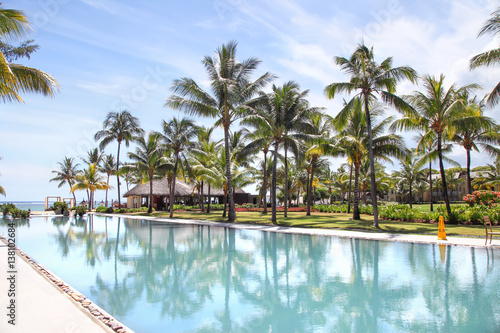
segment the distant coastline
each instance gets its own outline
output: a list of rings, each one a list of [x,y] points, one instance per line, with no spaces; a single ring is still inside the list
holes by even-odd
[[[26,210],[30,209],[32,211],[44,211],[45,209],[45,202],[43,201],[0,201],[0,205],[7,203],[12,203],[18,208]],[[48,202],[51,204],[53,201]]]

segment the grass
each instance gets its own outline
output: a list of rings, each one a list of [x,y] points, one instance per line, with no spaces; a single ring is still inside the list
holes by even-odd
[[[362,219],[357,221],[350,219],[352,214],[323,213],[315,212],[310,216],[302,212],[289,212],[287,218],[283,218],[283,213],[279,214],[277,218],[279,226],[284,226],[310,228],[315,228],[338,229],[375,232],[384,232],[400,234],[418,234],[437,235],[438,229],[438,224],[406,222],[379,220],[379,229],[372,226],[373,220],[373,216],[367,215],[362,215]],[[446,227],[446,232],[448,236],[453,236],[484,237],[484,227],[480,225],[452,225],[448,224]],[[260,212],[237,212],[237,223],[267,225],[272,225],[270,222],[270,212],[266,215]],[[174,218],[181,219],[194,219],[224,222],[228,219],[221,217],[222,211],[216,211],[209,214],[198,212],[174,212]],[[133,214],[144,216],[168,217],[168,212],[156,212],[151,214],[139,213]]]
[[[422,212],[430,212],[430,204],[412,204],[413,208],[418,210]],[[433,206],[434,212],[437,211],[438,207],[443,206],[445,206],[445,204],[434,204]],[[452,203],[451,206],[456,205],[463,205],[467,203]]]

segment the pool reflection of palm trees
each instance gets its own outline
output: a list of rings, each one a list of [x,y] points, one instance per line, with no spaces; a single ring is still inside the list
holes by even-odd
[[[133,316],[132,309],[147,302],[152,310],[157,306],[157,320],[167,326],[172,322],[189,322],[191,328],[200,314],[212,313],[211,320],[198,327],[193,326],[192,331],[255,332],[267,331],[280,332],[297,332],[310,331],[320,327],[324,331],[353,331],[380,332],[387,330],[410,331],[442,331],[451,330],[466,331],[472,321],[485,332],[499,324],[494,318],[500,307],[490,290],[499,274],[497,270],[487,269],[476,263],[476,253],[484,249],[472,249],[469,256],[463,257],[463,248],[447,247],[445,263],[441,263],[438,246],[430,246],[424,251],[416,244],[372,242],[358,240],[273,233],[262,233],[204,226],[183,226],[128,219],[114,219],[110,228],[116,230],[116,236],[107,235],[108,227],[99,226],[100,232],[93,232],[92,221],[78,225],[75,220],[71,225],[73,244],[62,237],[61,242],[69,247],[60,246],[63,255],[74,246],[83,247],[90,258],[85,260],[88,265],[108,262],[115,271],[111,280],[107,274],[98,274],[89,296],[98,304],[117,317]],[[464,279],[463,265],[471,266],[470,279]],[[480,312],[489,312],[491,316],[485,319]],[[460,283],[461,288],[450,288]]]

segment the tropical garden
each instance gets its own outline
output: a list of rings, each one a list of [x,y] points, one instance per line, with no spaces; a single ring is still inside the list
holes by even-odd
[[[95,133],[96,147],[83,156],[63,158],[51,181],[67,187],[76,201],[75,191],[83,191],[90,208],[109,212],[108,192],[116,190],[117,208],[122,209],[121,181],[125,181],[127,189],[136,184],[149,184],[152,199],[154,179],[167,179],[170,191],[168,215],[174,218],[176,181],[180,179],[198,189],[198,207],[200,212],[210,212],[210,201],[203,191],[204,187],[224,189],[226,201],[221,214],[230,222],[238,220],[234,189],[254,185],[258,193],[257,205],[246,205],[245,210],[254,210],[268,217],[271,223],[278,223],[278,217],[288,218],[291,212],[303,211],[307,217],[319,211],[349,214],[354,221],[362,220],[361,214],[371,214],[374,227],[379,227],[379,218],[415,221],[434,221],[438,215],[444,215],[448,222],[480,223],[482,215],[489,214],[495,222],[500,220],[494,190],[500,183],[500,140],[498,124],[484,113],[499,103],[500,83],[484,97],[480,85],[473,83],[462,86],[447,81],[445,76],[419,73],[409,66],[395,66],[392,58],[377,59],[374,47],[360,43],[349,57],[334,56],[334,64],[345,76],[345,81],[328,84],[323,90],[327,100],[343,99],[343,107],[332,115],[320,106],[312,105],[308,99],[309,91],[292,80],[278,85],[278,78],[270,72],[258,72],[261,61],[257,58],[238,59],[235,40],[218,47],[212,56],[205,56],[202,61],[209,87],[187,76],[174,80],[164,106],[169,109],[181,111],[178,115],[159,122],[159,130],[147,132],[141,127],[139,119],[126,110],[111,110],[104,119],[102,129]],[[13,62],[21,58],[29,58],[39,47],[28,39],[17,46],[9,44],[25,37],[30,24],[22,12],[1,8],[0,66],[4,67],[0,93],[4,102],[21,102],[20,93],[38,93],[53,97],[59,85],[49,74]],[[500,60],[498,48],[474,56],[470,61],[470,69],[497,64]],[[478,34],[496,36],[500,30],[500,10],[493,13]],[[493,159],[491,164],[472,169],[470,155],[473,150],[486,152]],[[464,169],[448,156],[454,147],[463,148],[468,159]],[[400,95],[397,91],[398,84],[405,81],[415,84],[416,89],[412,94]],[[104,207],[94,207],[96,191],[105,191]],[[457,197],[460,177],[465,179],[467,198]],[[423,202],[423,193],[429,193],[429,208],[417,209],[414,201]],[[195,120],[201,117],[213,120],[213,128],[199,126]],[[342,157],[345,162],[336,170],[332,169],[331,157]],[[409,142],[403,138],[406,133],[416,134],[415,139]],[[104,152],[111,143],[117,146],[117,151]],[[153,213],[152,200],[148,200],[146,212]],[[390,110],[397,110],[399,117],[387,117]],[[399,205],[388,205],[391,196]],[[387,172],[388,165],[399,170]],[[0,186],[0,194],[5,195],[5,189]],[[488,203],[481,198],[492,196]],[[459,200],[464,205],[451,205]]]

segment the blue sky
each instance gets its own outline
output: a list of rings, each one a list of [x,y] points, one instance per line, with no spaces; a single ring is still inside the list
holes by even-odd
[[[485,89],[480,96],[493,88],[500,78],[498,69],[482,69],[470,72],[467,65],[472,55],[498,46],[498,41],[488,36],[476,38],[479,29],[499,3],[485,0],[361,1],[315,0],[311,1],[287,0],[144,1],[118,0],[5,0],[3,7],[23,10],[30,19],[35,30],[31,37],[41,46],[40,50],[23,63],[54,75],[62,89],[53,99],[34,95],[23,95],[24,104],[4,104],[0,113],[0,184],[6,189],[7,197],[0,200],[42,200],[49,195],[70,196],[68,186],[58,189],[56,183],[49,183],[51,172],[65,156],[77,157],[96,146],[93,138],[108,111],[126,109],[139,118],[145,131],[160,130],[162,120],[184,115],[163,107],[172,80],[185,76],[193,78],[202,85],[207,83],[201,60],[203,56],[212,54],[217,47],[231,40],[238,41],[238,58],[258,57],[263,61],[256,73],[271,72],[278,76],[277,84],[292,80],[298,82],[302,89],[309,89],[311,104],[325,107],[328,114],[336,115],[342,100],[327,100],[322,93],[328,83],[344,81],[348,78],[333,63],[333,56],[349,56],[360,41],[373,45],[378,62],[392,55],[395,66],[410,65],[421,74],[446,75],[446,82],[459,84],[480,83]],[[399,94],[411,93],[419,87],[403,82],[398,89]],[[483,154],[473,154],[473,166],[492,162]],[[457,147],[452,157],[465,166],[465,153]],[[195,119],[201,125],[212,126],[212,119]],[[498,110],[487,110],[487,115],[499,120]],[[115,153],[117,146],[108,146],[106,153]],[[84,192],[77,193],[77,199],[84,198]],[[99,192],[95,197],[99,200],[105,195]],[[409,135],[408,144],[413,145]]]

